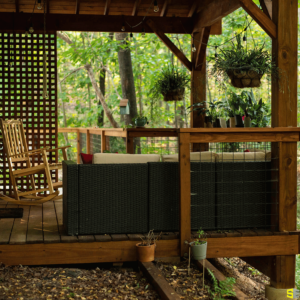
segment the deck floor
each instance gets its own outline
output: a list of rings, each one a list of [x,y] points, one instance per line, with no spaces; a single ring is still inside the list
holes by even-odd
[[[7,204],[4,201],[0,201],[0,208],[14,208],[21,207],[24,209],[23,218],[9,219],[0,219],[0,245],[9,244],[13,245],[24,244],[55,243],[99,242],[118,241],[133,240],[138,241],[143,233],[131,234],[94,235],[76,236],[68,236],[65,232],[62,221],[62,200],[52,202],[48,202],[38,206],[20,206],[11,204]],[[262,236],[279,235],[296,234],[292,232],[273,232],[266,230],[231,230],[226,232],[218,231],[213,232],[209,231],[207,233],[210,238],[250,236]],[[179,239],[179,232],[168,232],[162,234],[162,239],[164,240]],[[196,232],[192,232],[193,237],[197,237]]]

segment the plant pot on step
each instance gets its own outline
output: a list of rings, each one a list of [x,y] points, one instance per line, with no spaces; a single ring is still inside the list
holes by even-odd
[[[203,242],[202,244],[197,245],[196,246],[194,241],[191,245],[191,247],[192,257],[196,260],[201,260],[206,258],[207,248],[207,242]]]
[[[156,244],[147,245],[145,246],[140,243],[138,243],[136,244],[137,256],[137,260],[141,262],[149,262],[154,261],[155,257],[155,254]]]
[[[208,122],[207,124],[206,122],[206,128],[213,128],[213,126],[212,122]]]
[[[227,128],[227,123],[225,119],[224,118],[220,118],[219,117],[220,121],[221,128]]]
[[[235,121],[236,123],[235,127],[244,127],[244,122],[243,124],[242,116],[240,115],[235,115]]]
[[[236,122],[235,117],[230,117],[230,121],[229,119],[230,124],[230,128],[235,128]]]
[[[227,129],[228,128],[230,128],[230,120],[229,118],[226,122]]]
[[[213,123],[213,128],[221,128],[220,120],[218,117]]]
[[[244,120],[244,127],[251,127],[251,119],[248,115],[248,117],[245,117]]]
[[[181,89],[169,91],[163,94],[164,98],[164,101],[179,101],[183,100],[184,96],[184,93],[185,89],[183,89],[185,88]]]
[[[247,71],[242,71],[237,69],[235,70],[228,70],[227,74],[231,80],[231,83],[234,87],[239,88],[249,88],[249,87],[253,88],[260,87],[261,83],[261,79],[263,75],[264,74],[260,74],[255,71],[251,70]]]

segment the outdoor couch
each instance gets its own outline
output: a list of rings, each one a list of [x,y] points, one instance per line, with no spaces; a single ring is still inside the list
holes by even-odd
[[[93,164],[87,165],[67,161],[63,161],[63,222],[68,234],[73,235],[127,233],[147,232],[151,229],[158,231],[179,231],[179,170],[178,155],[163,155],[161,160],[160,155],[100,154],[94,154]],[[221,229],[256,228],[267,227],[270,222],[271,198],[272,191],[270,183],[271,170],[270,153],[257,152],[253,153],[226,153],[200,152],[191,154],[191,219],[192,231],[201,228],[208,230]]]

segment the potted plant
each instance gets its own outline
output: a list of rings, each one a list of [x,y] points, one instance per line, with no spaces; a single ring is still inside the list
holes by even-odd
[[[156,238],[153,231],[151,229],[145,238],[141,237],[142,242],[140,242],[136,244],[137,256],[138,261],[143,262],[149,262],[154,261],[155,257],[156,242],[160,236],[159,234]]]
[[[136,127],[143,127],[147,124],[148,124],[147,118],[143,116],[139,116],[134,119],[134,123]]]
[[[264,74],[267,74],[279,77],[278,67],[272,59],[272,55],[266,49],[264,44],[260,47],[254,47],[254,49],[250,49],[242,45],[241,39],[241,35],[237,35],[236,40],[236,44],[233,42],[231,48],[227,49],[220,49],[220,53],[215,57],[213,58],[214,64],[212,71],[212,74],[218,79],[221,77],[231,79],[231,83],[235,88],[258,87],[261,85],[261,79]]]
[[[229,105],[235,118],[235,127],[244,127],[242,117],[244,114],[244,109],[245,109],[243,97],[242,95],[239,95],[233,92],[230,95],[229,100],[228,98]]]
[[[195,260],[201,260],[206,258],[207,248],[207,241],[206,234],[200,227],[200,230],[198,232],[198,239],[191,243],[190,242],[192,255]]]
[[[179,69],[174,66],[168,67],[162,70],[157,79],[152,90],[153,95],[157,98],[159,97],[159,94],[162,94],[164,98],[164,101],[178,101],[183,100],[185,88],[189,87],[190,80],[190,76],[184,71]]]

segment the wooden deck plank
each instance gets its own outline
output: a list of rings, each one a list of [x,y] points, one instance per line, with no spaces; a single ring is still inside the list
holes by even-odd
[[[0,219],[0,229],[1,227],[0,234],[0,244],[8,244],[10,238],[14,223],[15,218],[4,218]],[[18,208],[18,205],[8,204],[7,207],[4,203],[4,207],[0,207],[3,208]]]
[[[67,235],[63,226],[63,213],[62,200],[57,200],[59,201],[54,201],[55,208],[56,212],[57,221],[59,226],[59,230],[60,238],[62,243],[71,243],[78,242],[78,238],[75,236],[69,236]]]
[[[36,205],[30,207],[27,236],[26,243],[31,244],[43,243],[43,223],[42,225],[43,219],[43,213],[42,209],[43,209],[41,205]]]
[[[230,230],[224,234],[226,234],[226,237],[238,237],[242,236],[242,234],[236,230]]]
[[[44,243],[59,243],[61,239],[60,238],[60,234],[59,234],[57,221],[55,208],[54,203],[53,201],[49,201],[43,204],[43,227],[44,239]]]
[[[125,234],[112,234],[111,237],[113,241],[124,241],[128,240],[128,236]]]
[[[88,243],[95,242],[95,238],[94,235],[82,235],[78,236],[78,241],[81,243]]]
[[[179,233],[177,234],[174,232],[164,232],[163,234],[162,232],[161,239],[163,240],[167,240],[178,239],[179,237]]]
[[[257,233],[255,231],[247,229],[238,229],[237,231],[241,233],[241,235],[246,237],[247,236],[257,236]]]
[[[28,223],[30,208],[29,206],[18,206],[23,208],[23,218],[19,219],[20,218],[15,219],[14,224],[14,226],[11,234],[10,241],[9,243],[13,245],[18,244],[25,244],[26,242],[27,231],[28,227]]]
[[[209,233],[210,238],[219,238],[226,237],[226,236],[225,232],[218,231],[220,232],[214,231],[207,231],[208,235]]]
[[[129,239],[129,240],[134,241],[141,241],[141,237],[143,238],[145,237],[144,234],[127,234],[127,235]]]
[[[180,300],[181,298],[169,284],[164,277],[161,271],[151,262],[139,262],[139,265],[143,273],[148,280],[154,287],[163,300]]]
[[[95,241],[98,242],[108,242],[112,240],[111,236],[109,235],[95,235]]]

